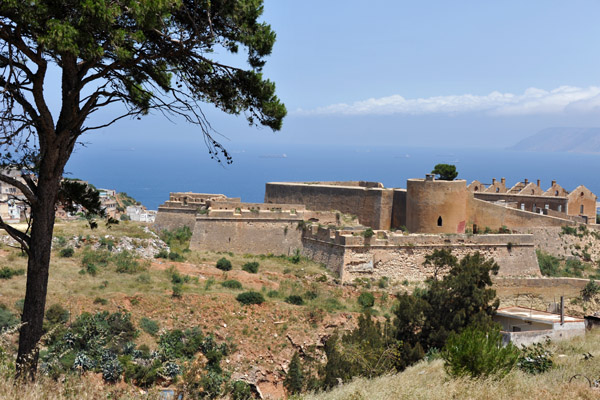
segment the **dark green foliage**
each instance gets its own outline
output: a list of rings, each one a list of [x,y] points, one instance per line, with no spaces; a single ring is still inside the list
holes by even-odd
[[[10,279],[14,276],[18,276],[26,274],[24,269],[15,269],[8,267],[4,267],[0,268],[0,279],[2,279],[6,280]]]
[[[541,250],[537,249],[536,253],[538,261],[542,275],[552,277],[559,276],[560,264],[560,260],[557,258],[549,254],[544,252]]]
[[[59,304],[54,304],[46,310],[45,317],[50,326],[53,326],[59,324],[65,324],[69,319],[70,314],[68,310],[67,310]]]
[[[267,296],[271,298],[275,298],[280,296],[280,292],[276,290],[270,290],[267,292]]]
[[[216,264],[216,268],[217,268],[224,271],[229,271],[232,269],[232,265],[230,261],[224,257],[222,257],[222,258],[218,260]]]
[[[159,330],[159,325],[157,321],[150,319],[146,317],[142,317],[139,324],[140,328],[146,332],[147,333],[153,336],[157,334]]]
[[[180,283],[176,283],[172,285],[172,297],[175,298],[181,298],[183,294],[183,285]]]
[[[102,237],[100,240],[99,245],[100,243],[100,248],[105,248],[109,251],[112,251],[114,247],[115,244],[113,239],[105,237]]]
[[[168,256],[169,260],[173,261],[180,262],[184,261],[185,259],[182,255],[176,252],[170,252]]]
[[[3,330],[10,328],[18,324],[19,320],[16,316],[11,313],[5,305],[0,303],[0,332]]]
[[[169,257],[169,252],[167,250],[163,249],[161,249],[155,256],[155,258],[159,258],[166,259]]]
[[[314,291],[306,291],[303,297],[307,299],[308,300],[313,300],[317,298],[318,296],[318,292]]]
[[[347,382],[356,376],[375,377],[394,370],[404,369],[404,359],[414,358],[414,354],[408,354],[403,345],[394,339],[391,325],[387,321],[383,326],[377,322],[367,312],[358,318],[358,327],[340,339],[336,334],[327,340],[324,348],[327,358],[327,363],[321,369],[319,373],[322,378],[321,383],[322,388],[330,388],[338,384],[338,379]],[[418,352],[417,359],[423,356],[422,348]]]
[[[368,308],[373,307],[375,300],[374,296],[372,293],[368,292],[362,292],[359,296],[357,300],[358,304],[362,307],[364,308]]]
[[[304,375],[298,352],[295,352],[291,360],[283,383],[289,394],[297,394],[301,392],[303,388],[304,382]]]
[[[518,361],[518,368],[530,374],[538,374],[546,372],[553,367],[552,354],[547,348],[550,343],[547,339],[545,343],[536,343],[529,346],[523,346],[521,354]]]
[[[567,226],[562,226],[561,229],[561,234],[566,235],[570,235],[577,236],[578,234],[577,230],[575,227]]]
[[[167,271],[171,278],[171,282],[174,284],[180,284],[187,283],[191,280],[190,276],[186,275],[182,275],[177,272],[174,267],[170,267]]]
[[[398,297],[398,303],[394,309],[396,333],[396,339],[412,346],[420,343],[426,351],[431,348],[443,348],[447,338],[453,332],[460,333],[467,325],[476,324],[483,328],[493,326],[491,317],[497,308],[499,303],[495,296],[495,291],[490,288],[492,284],[490,274],[497,274],[499,267],[491,258],[487,260],[478,252],[466,256],[452,265],[448,273],[441,279],[431,278],[426,281],[426,290],[416,290],[410,295],[401,293]]]
[[[301,263],[300,262],[302,258],[299,249],[297,249],[293,252],[295,253],[287,259],[292,263],[295,264]]]
[[[445,164],[441,164],[437,164],[431,172],[433,174],[437,175],[439,180],[444,180],[451,181],[455,179],[458,175],[455,165]]]
[[[109,252],[105,250],[100,250],[96,251],[87,249],[83,252],[83,256],[81,262],[82,269],[79,273],[88,273],[93,276],[97,274],[99,267],[103,268],[107,266],[109,262],[111,257]]]
[[[295,305],[304,305],[304,301],[302,297],[303,296],[295,295],[291,295],[287,297],[286,296],[285,302]]]
[[[249,291],[239,294],[236,298],[236,300],[241,303],[245,305],[257,304],[261,304],[264,302],[264,298],[261,293],[253,291]]]
[[[95,304],[107,305],[108,304],[108,300],[104,298],[98,297],[96,297],[93,302]]]
[[[440,250],[435,250],[431,253],[425,256],[425,262],[422,264],[427,267],[433,268],[433,278],[436,279],[440,278],[443,274],[448,272],[458,261],[456,257],[452,255],[451,251],[446,249]]]
[[[116,271],[120,273],[125,273],[132,274],[144,271],[146,270],[146,267],[138,261],[133,254],[127,251],[123,251],[114,256],[114,262],[116,266]]]
[[[59,255],[60,257],[65,258],[69,258],[73,256],[74,254],[74,250],[72,247],[68,247],[60,250]]]
[[[469,326],[460,333],[454,333],[450,335],[442,352],[446,370],[451,376],[467,376],[474,377],[486,376],[503,377],[516,366],[520,354],[519,349],[511,343],[505,346],[502,345],[502,336],[498,328],[484,329],[473,326]]]
[[[247,272],[252,273],[254,274],[258,272],[259,267],[259,263],[257,262],[247,262],[242,266],[242,270],[246,271]]]
[[[374,233],[373,229],[369,227],[361,233],[361,237],[362,236],[365,238],[369,238],[373,237]]]
[[[231,390],[230,394],[232,400],[252,400],[254,397],[251,388],[249,384],[243,381],[238,380],[234,382],[231,386]]]
[[[228,280],[223,282],[221,284],[222,288],[223,287],[231,289],[238,290],[242,289],[242,283],[236,280]]]
[[[565,263],[565,276],[580,277],[582,277],[585,269],[585,265],[577,258],[572,258],[574,259],[567,259]]]
[[[592,278],[581,291],[581,295],[584,300],[589,300],[593,298],[600,293],[600,285],[598,285]]]
[[[192,232],[189,226],[185,225],[174,230],[165,230],[161,231],[160,236],[163,241],[170,247],[171,253],[177,254],[182,252],[189,248],[189,243],[192,236]]]

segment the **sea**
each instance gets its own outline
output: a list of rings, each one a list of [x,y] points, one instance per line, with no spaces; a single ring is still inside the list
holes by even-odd
[[[391,188],[406,188],[406,179],[424,177],[438,163],[455,164],[459,173],[458,179],[478,180],[485,184],[497,179],[506,178],[508,186],[525,179],[535,182],[539,178],[543,189],[549,188],[553,179],[569,191],[582,184],[600,196],[600,154],[552,153],[516,151],[501,149],[421,147],[337,145],[333,146],[291,145],[230,146],[233,163],[229,165],[212,159],[202,144],[184,146],[176,151],[165,151],[158,143],[130,147],[90,146],[77,150],[65,168],[68,176],[85,180],[100,188],[114,189],[128,194],[150,209],[155,209],[168,198],[170,192],[220,193],[232,197],[239,197],[246,202],[263,202],[266,182],[291,181],[299,182],[360,180],[380,182]]]

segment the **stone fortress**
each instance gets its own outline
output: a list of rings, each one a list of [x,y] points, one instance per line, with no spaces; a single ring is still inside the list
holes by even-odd
[[[159,207],[155,223],[155,229],[173,229],[186,225],[193,231],[190,247],[197,250],[228,251],[239,253],[289,255],[298,252],[338,273],[343,283],[360,277],[377,278],[385,276],[397,280],[421,281],[434,272],[422,265],[427,254],[436,249],[449,248],[458,256],[475,251],[494,258],[500,266],[499,275],[505,277],[540,276],[535,250],[534,232],[582,224],[595,225],[597,196],[582,185],[569,193],[554,181],[546,191],[539,184],[525,180],[508,189],[504,178],[486,185],[476,180],[468,185],[465,180],[444,181],[427,174],[426,179],[408,179],[406,189],[386,188],[380,183],[359,181],[345,182],[288,182],[266,183],[265,203],[244,203],[238,198],[228,198],[221,194],[171,193],[169,200]]]

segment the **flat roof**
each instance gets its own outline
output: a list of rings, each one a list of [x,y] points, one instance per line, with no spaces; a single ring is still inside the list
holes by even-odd
[[[531,321],[545,323],[560,323],[560,315],[538,310],[516,306],[514,307],[509,307],[498,309],[495,315],[520,319],[526,321]],[[572,317],[565,315],[564,318],[564,322],[584,322],[584,319]]]

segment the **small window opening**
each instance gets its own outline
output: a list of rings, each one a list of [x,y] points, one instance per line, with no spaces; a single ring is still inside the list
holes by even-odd
[[[521,203],[520,208],[521,210],[525,210],[525,203]]]
[[[557,189],[555,192],[555,196],[558,196],[559,195],[559,191]]]
[[[531,191],[531,194],[535,194],[535,190],[533,188]]]
[[[584,205],[581,205],[580,208],[580,214],[583,214],[584,212]]]
[[[562,212],[562,205],[558,205],[558,212]]]
[[[549,209],[549,204],[545,204],[544,208],[547,210]]]
[[[441,216],[439,216],[437,222],[437,226],[441,226],[439,227],[443,226],[443,221]]]
[[[584,196],[584,192],[581,192],[580,195],[582,198]]]
[[[478,191],[478,186],[475,186],[474,190],[475,192]]]
[[[500,189],[499,187],[496,187],[496,193],[498,193]]]

